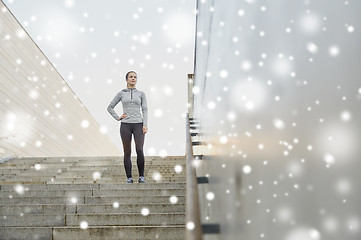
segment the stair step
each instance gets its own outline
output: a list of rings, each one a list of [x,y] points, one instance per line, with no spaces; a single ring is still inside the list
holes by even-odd
[[[5,179],[2,181],[0,181],[0,185],[13,184],[25,184],[23,185],[40,184],[56,185],[63,184],[61,185],[72,184],[76,185],[85,184],[90,184],[94,183],[105,184],[124,184],[126,179],[125,178],[121,179],[102,179],[95,181],[92,179],[65,179],[67,180],[53,178],[55,179],[47,181],[41,180],[34,180],[28,179],[23,181],[19,181],[15,178],[13,179]],[[165,178],[163,177],[158,181],[151,179],[146,179],[146,182],[150,184],[159,183],[183,183],[185,182],[185,178]]]
[[[44,240],[52,240],[52,238],[53,232],[52,227],[0,227],[0,233],[1,239],[12,240],[27,240],[31,239]],[[75,239],[77,238],[72,238]]]
[[[149,213],[149,215],[144,216],[140,213],[90,213],[70,214],[72,213],[64,214],[34,214],[12,215],[3,216],[0,225],[2,227],[17,227],[15,226],[35,227],[46,226],[44,227],[63,226],[80,226],[81,222],[86,221],[90,227],[98,225],[107,226],[123,226],[162,225],[184,225],[185,221],[185,213]]]
[[[66,204],[73,205],[76,203],[84,203],[84,197],[39,197],[15,197],[11,198],[2,198],[1,201],[2,204]]]
[[[185,212],[185,204],[180,204],[162,203],[164,204],[158,203],[145,203],[147,204],[142,203],[140,204],[128,203],[126,204],[121,204],[116,208],[111,204],[102,205],[98,204],[87,204],[77,205],[77,213],[91,213],[89,212],[96,213],[139,213],[144,208],[148,208],[150,213],[165,213],[170,212],[174,213]]]
[[[1,204],[0,207],[0,216],[15,215],[21,216],[19,215],[21,214],[55,214],[76,213],[79,206],[75,205],[55,204],[33,204],[27,203],[29,204]],[[107,205],[103,205],[101,206],[106,206]],[[105,207],[103,208],[106,209]]]
[[[138,189],[133,189],[113,190],[93,190],[93,196],[154,196],[161,195],[165,196],[174,195],[185,195],[185,190],[183,189],[172,189],[142,188],[136,188]]]
[[[78,227],[68,227],[64,228],[58,227],[53,228],[53,240],[77,239],[78,240],[100,240],[98,239],[117,240],[121,239],[124,240],[152,240],[156,239],[163,240],[185,240],[185,227],[180,225],[178,226],[125,226],[105,227],[101,226],[97,227],[90,227],[86,229],[82,229]]]
[[[99,225],[106,226],[126,226],[159,225],[185,225],[185,213],[150,213],[146,216],[144,216],[140,213],[124,213],[116,214],[102,213],[98,214],[94,213],[91,214],[85,213],[83,214],[66,214],[66,226],[80,226],[80,222],[86,221],[89,226]]]
[[[109,196],[107,197],[85,197],[85,204],[102,204],[118,202],[121,203],[170,203],[170,197],[172,196],[140,196],[129,198],[130,197],[113,196]],[[184,195],[182,196],[176,196],[178,199],[178,203],[185,203],[185,197]]]
[[[78,197],[91,196],[127,196],[129,197],[134,196],[138,196],[169,195],[184,195],[185,191],[182,189],[169,189],[147,188],[138,188],[134,189],[112,190],[50,190],[44,191],[40,190],[30,191],[26,191],[21,195],[14,191],[0,191],[0,199],[5,198],[9,198],[10,196],[19,198],[24,197],[61,197],[68,196],[74,197],[74,196]]]
[[[25,214],[21,216],[19,215],[13,215],[1,216],[2,218],[0,222],[0,226],[3,227],[10,227],[14,226],[21,227],[19,226],[35,227],[39,227],[43,226],[47,227],[58,226],[64,226],[65,224],[65,214],[59,214],[55,215],[47,214]]]
[[[94,180],[92,179],[65,179],[67,180],[59,179],[55,179],[52,181],[50,181],[44,182],[49,185],[54,184],[87,184],[94,183]],[[101,179],[97,181],[98,183],[103,184],[113,184],[118,183],[122,184],[125,183],[126,179],[125,178],[123,179]],[[183,178],[176,179],[168,178],[163,178],[158,182],[169,183],[167,182],[173,183],[171,182],[178,183],[183,182],[186,180]],[[157,181],[153,180],[146,180],[148,184],[149,183],[157,183]],[[28,183],[32,183],[30,182],[25,182]],[[15,183],[17,182],[13,182],[11,183]],[[137,179],[135,182],[136,183]]]
[[[81,204],[107,204],[105,203],[111,204],[115,202],[124,203],[170,203],[170,196],[162,196],[134,196],[133,197],[117,196],[85,197],[24,197],[2,198],[1,200],[2,204],[47,204],[45,203],[52,204],[65,204],[72,205],[80,203]],[[184,203],[185,195],[176,196],[179,203]]]
[[[22,185],[25,189],[32,190],[78,190],[101,189],[107,190],[126,189],[150,188],[165,189],[171,189],[180,188],[185,189],[187,183],[183,182],[178,183],[162,183],[152,184],[148,183],[140,184],[124,184],[126,183],[116,184],[26,184]],[[4,191],[14,190],[17,184],[0,184],[0,190],[6,190]]]
[[[185,204],[159,203],[140,203],[138,204],[134,203],[120,204],[116,207],[111,204],[76,204],[72,205],[58,204],[0,204],[0,216],[16,215],[20,216],[20,214],[51,214],[82,213],[140,213],[143,208],[148,208],[151,213],[162,213],[173,212],[171,213],[184,212],[185,210]]]
[[[0,235],[2,239],[15,240],[27,240],[31,239],[44,240],[67,240],[71,239],[84,240],[100,240],[98,239],[117,240],[121,239],[124,240],[152,240],[156,239],[163,240],[183,240],[185,233],[185,226],[116,226],[112,227],[106,226],[98,226],[96,227],[89,227],[86,229],[82,229],[78,227],[53,227],[55,228],[47,227],[0,227]]]
[[[89,196],[93,196],[92,191],[93,190],[49,190],[45,191],[41,190],[26,191],[25,190],[23,194],[19,194],[15,191],[6,191],[4,190],[0,192],[0,201],[4,198],[9,198],[9,196],[16,197],[16,198],[31,197],[63,197],[67,196],[68,197],[72,197],[76,196],[78,197]]]
[[[13,177],[4,179],[3,181],[5,181],[9,180],[13,182],[23,182],[36,181],[40,182],[47,181],[52,178],[50,177],[29,177],[23,176],[25,177],[19,176],[15,176]]]
[[[67,176],[61,175],[55,176],[55,179],[67,180],[70,179],[84,179],[93,180],[93,178],[92,174],[88,174],[87,176],[75,175],[75,174],[72,176]],[[158,172],[161,174],[163,180],[164,179],[174,179],[185,178],[185,177],[184,173],[183,175],[168,174],[171,176],[162,176],[166,174],[163,174],[162,172]],[[114,176],[108,175],[109,176],[103,175],[99,178],[99,180],[106,179],[125,179],[127,178],[123,175],[118,175]],[[132,178],[136,180],[138,178]]]
[[[176,189],[180,188],[185,189],[186,185],[186,183],[184,182],[181,182],[177,183],[158,183],[154,184],[150,183],[138,184],[99,184],[99,189],[118,189],[143,188],[153,188],[155,187],[159,189]]]

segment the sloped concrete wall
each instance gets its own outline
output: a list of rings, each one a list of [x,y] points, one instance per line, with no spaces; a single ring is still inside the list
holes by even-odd
[[[361,239],[361,220],[360,209],[361,195],[360,186],[361,150],[359,146],[361,138],[361,101],[361,30],[361,1],[330,1],[326,0],[300,1],[279,0],[273,1],[251,0],[198,0],[195,78],[195,117],[200,118],[201,132],[207,136],[205,140],[207,152],[198,173],[209,177],[210,184],[202,188],[201,197],[203,204],[202,223],[221,223],[221,234],[208,239],[275,239],[279,240],[344,239]]]
[[[5,158],[13,156],[97,156],[120,155],[119,151],[107,135],[102,133],[101,127],[84,106],[43,53],[4,4],[0,1],[0,134],[0,158]]]

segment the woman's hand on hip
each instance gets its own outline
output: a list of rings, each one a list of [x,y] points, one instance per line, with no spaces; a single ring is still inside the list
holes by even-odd
[[[147,126],[143,126],[143,134],[147,133],[148,131],[148,130]]]
[[[127,117],[127,115],[128,114],[124,113],[123,114],[118,120],[118,121]]]

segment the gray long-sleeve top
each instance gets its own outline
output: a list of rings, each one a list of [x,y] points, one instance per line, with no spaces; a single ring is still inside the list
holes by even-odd
[[[114,108],[121,100],[123,108],[123,112],[127,114],[127,117],[122,119],[121,122],[130,123],[143,123],[143,126],[147,126],[148,118],[148,111],[145,93],[134,88],[128,88],[120,91],[113,99],[108,106],[107,111],[112,115],[114,119],[119,120],[120,117],[118,115],[114,110]],[[142,111],[142,116],[140,111],[140,110]]]

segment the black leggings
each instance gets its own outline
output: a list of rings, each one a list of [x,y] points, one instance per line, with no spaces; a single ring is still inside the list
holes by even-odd
[[[145,135],[143,133],[143,123],[127,123],[121,122],[120,131],[120,133],[123,145],[124,155],[124,164],[127,177],[127,178],[131,178],[132,176],[131,150],[131,145],[132,133],[134,136],[134,138],[136,146],[137,160],[137,164],[139,173],[139,176],[144,176],[144,155],[143,151],[144,139]]]

